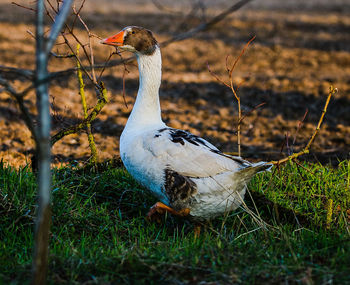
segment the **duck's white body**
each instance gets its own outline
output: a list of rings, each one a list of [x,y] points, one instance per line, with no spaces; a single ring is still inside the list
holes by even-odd
[[[234,157],[223,154],[214,146],[205,140],[186,132],[167,127],[162,120],[159,99],[159,90],[161,79],[161,55],[158,45],[152,55],[136,53],[138,62],[140,77],[140,84],[135,104],[120,139],[120,150],[121,158],[126,168],[137,181],[146,187],[153,193],[165,204],[177,210],[189,207],[191,216],[201,219],[207,219],[221,214],[227,211],[236,209],[242,203],[246,189],[246,185],[254,174],[260,171],[266,170],[269,166],[264,163],[252,164],[238,157]]]

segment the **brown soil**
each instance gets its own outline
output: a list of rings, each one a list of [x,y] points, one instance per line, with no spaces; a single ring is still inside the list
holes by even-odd
[[[221,22],[211,30],[197,35],[193,38],[172,44],[163,49],[163,80],[160,93],[164,121],[172,127],[186,129],[207,139],[226,152],[237,152],[236,124],[237,120],[237,105],[231,91],[216,81],[208,72],[206,62],[222,78],[226,78],[225,59],[228,54],[231,60],[237,56],[244,45],[254,35],[258,36],[253,44],[241,59],[234,73],[235,83],[245,82],[239,89],[243,111],[248,112],[258,104],[265,102],[263,107],[247,115],[242,125],[243,157],[258,160],[271,160],[287,155],[279,153],[288,133],[290,147],[299,122],[307,109],[309,113],[297,135],[293,150],[298,151],[307,143],[320,117],[330,84],[334,85],[339,91],[331,101],[322,127],[307,159],[336,163],[340,160],[349,158],[350,134],[350,8],[346,1],[335,1],[334,5],[325,1],[308,1],[307,8],[297,1],[289,6],[270,0],[261,4],[253,3]],[[137,1],[119,1],[118,5],[105,1],[89,1],[83,11],[83,16],[93,33],[103,37],[113,34],[128,25],[141,25],[153,30],[160,42],[170,38],[174,34],[184,31],[200,23],[201,13],[186,18],[186,3],[162,12],[149,2]],[[110,101],[92,125],[101,161],[118,156],[119,137],[134,102],[138,84],[137,66],[132,65],[126,81],[126,109],[122,96],[122,67],[113,67],[106,71],[102,79],[108,88]],[[32,12],[11,5],[8,1],[0,0],[0,43],[1,65],[33,69],[35,61],[33,39],[26,31],[34,31]],[[14,166],[24,165],[30,160],[34,145],[29,132],[21,119],[20,113],[14,99],[0,89],[0,158]],[[53,133],[66,126],[79,121],[82,116],[76,76],[72,74],[53,81],[50,88],[53,119]],[[55,165],[74,161],[83,162],[88,160],[90,153],[86,134],[67,136],[53,147]],[[51,59],[49,71],[56,71],[75,66],[73,59]],[[112,50],[95,42],[95,62],[104,62]],[[4,72],[2,75],[13,82],[15,87],[21,90],[28,84],[24,79]],[[206,13],[207,18],[230,5],[231,1],[219,1],[218,6],[209,7]],[[33,91],[26,99],[26,103],[31,112],[35,114],[35,96]],[[92,108],[96,100],[93,90],[89,89],[89,104]],[[86,38],[83,30],[78,25],[77,34]],[[63,46],[57,46],[59,52],[64,52]]]

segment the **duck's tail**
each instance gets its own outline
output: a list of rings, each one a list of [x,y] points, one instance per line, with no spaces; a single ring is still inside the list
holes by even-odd
[[[234,178],[237,182],[243,186],[243,185],[247,185],[251,179],[254,175],[260,172],[267,171],[271,170],[271,169],[273,165],[269,163],[264,162],[261,162],[257,163],[253,163],[249,165],[244,167],[238,171],[234,173]]]

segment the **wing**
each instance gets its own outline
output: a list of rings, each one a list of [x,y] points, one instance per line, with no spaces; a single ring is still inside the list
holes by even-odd
[[[250,163],[239,157],[225,155],[214,146],[205,140],[188,132],[171,128],[163,128],[154,132],[146,134],[143,138],[144,148],[152,153],[153,156],[164,162],[164,166],[182,175],[190,177],[206,177],[229,171],[233,172],[251,165]]]

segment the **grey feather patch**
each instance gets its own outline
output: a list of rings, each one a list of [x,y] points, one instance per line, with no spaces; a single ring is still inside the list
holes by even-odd
[[[164,183],[165,192],[169,199],[171,206],[176,210],[180,210],[186,208],[188,208],[191,203],[193,197],[197,192],[197,188],[195,183],[188,177],[180,174],[172,170],[167,168],[165,171],[165,185]]]

